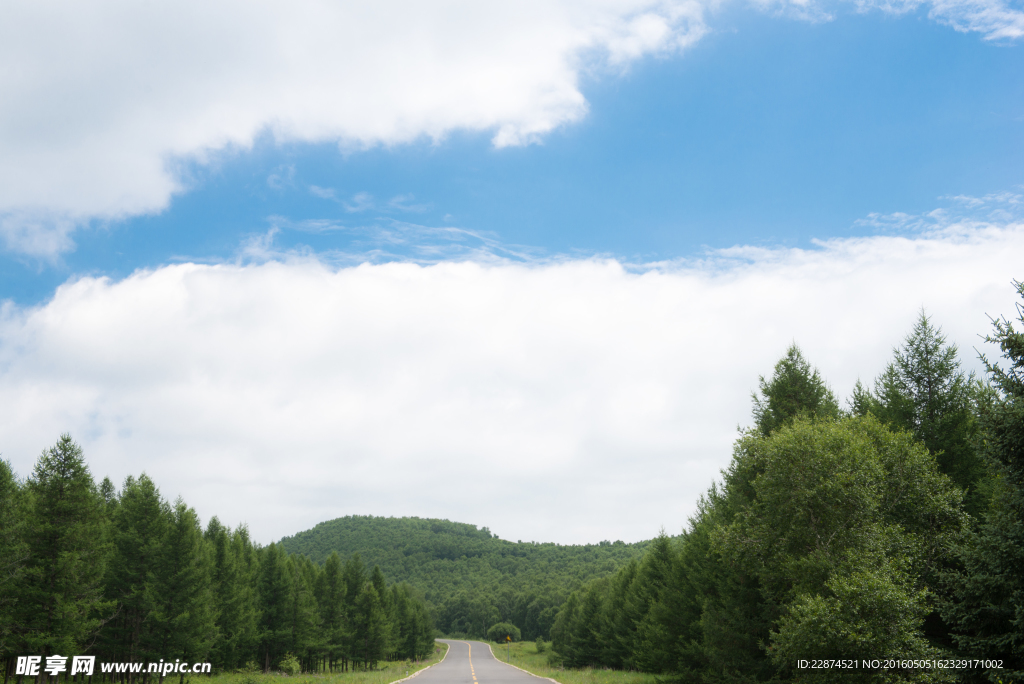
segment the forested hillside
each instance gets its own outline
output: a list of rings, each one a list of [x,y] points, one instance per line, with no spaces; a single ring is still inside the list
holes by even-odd
[[[988,376],[982,380],[961,369],[958,351],[923,314],[871,386],[859,382],[844,409],[817,370],[792,346],[754,396],[753,425],[738,438],[730,465],[702,499],[682,538],[656,540],[642,559],[571,594],[551,630],[555,649],[563,665],[633,669],[662,674],[677,682],[1024,682],[1024,331],[999,318],[986,341],[998,346],[1001,359],[982,358]],[[1024,324],[1024,306],[1018,305],[1019,321]]]
[[[357,555],[329,554],[318,564],[299,554],[288,554],[276,543],[263,548],[251,541],[246,528],[226,529],[214,516],[203,529],[195,512],[180,499],[172,504],[163,499],[155,483],[145,475],[127,478],[120,491],[107,479],[95,484],[80,448],[67,434],[40,456],[31,475],[22,481],[0,460],[0,661],[6,666],[5,677],[14,673],[15,656],[59,656],[91,655],[106,663],[208,662],[218,669],[253,668],[316,671],[375,667],[378,661],[422,657],[434,650],[434,630],[429,610],[420,593],[404,583],[388,584],[380,568],[369,569]]]
[[[495,538],[487,529],[445,520],[349,516],[322,523],[311,529],[281,540],[280,545],[289,552],[303,554],[318,563],[333,551],[345,556],[357,553],[370,565],[379,565],[389,578],[408,582],[422,591],[434,607],[437,627],[445,633],[484,637],[489,627],[498,622],[511,622],[518,626],[526,640],[548,635],[557,612],[570,593],[592,579],[609,575],[641,555],[650,542],[631,544],[604,541],[593,545],[567,546],[550,543],[511,542]]]

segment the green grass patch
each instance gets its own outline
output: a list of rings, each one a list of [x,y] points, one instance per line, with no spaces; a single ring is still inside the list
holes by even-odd
[[[585,668],[581,669],[566,669],[550,666],[548,657],[552,652],[550,642],[546,642],[544,650],[538,654],[536,642],[517,642],[512,644],[492,643],[491,647],[496,658],[539,676],[552,679],[561,684],[659,684],[655,675],[630,671]]]
[[[448,649],[448,645],[437,642],[434,653],[425,660],[381,662],[376,670],[364,671],[359,670],[341,673],[305,673],[293,675],[277,672],[266,674],[259,672],[237,672],[216,674],[211,677],[193,675],[185,679],[187,684],[191,679],[191,684],[388,684],[405,678],[442,660]],[[165,680],[165,684],[177,684],[177,678],[172,676]]]

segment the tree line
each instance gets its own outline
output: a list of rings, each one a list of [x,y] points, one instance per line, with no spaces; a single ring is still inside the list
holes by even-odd
[[[181,500],[166,502],[149,476],[128,477],[119,492],[108,478],[96,485],[78,445],[66,434],[41,454],[29,478],[18,479],[7,461],[0,461],[0,657],[6,665],[5,680],[14,672],[15,655],[96,655],[99,662],[151,663],[162,659],[212,663],[217,670],[286,668],[312,672],[374,667],[382,660],[423,658],[434,649],[434,625],[424,597],[406,583],[387,584],[379,566],[369,571],[357,553],[343,560],[334,552],[318,565],[302,554],[288,554],[278,543],[264,547],[252,541],[245,526],[229,529],[214,516],[204,530],[196,513]]]
[[[557,657],[567,666],[622,668],[663,674],[678,682],[741,682],[1024,681],[1024,333],[1001,317],[985,340],[998,345],[1002,359],[981,358],[987,373],[982,379],[962,370],[957,351],[923,313],[871,388],[858,381],[846,409],[794,343],[753,397],[753,426],[740,432],[729,466],[701,500],[682,537],[659,537],[643,557],[569,595],[551,631]],[[926,661],[928,665],[895,669],[800,669],[799,662],[820,659],[855,661],[889,658]],[[971,667],[934,667],[935,662],[971,658]],[[1023,298],[1024,284],[1014,283]]]

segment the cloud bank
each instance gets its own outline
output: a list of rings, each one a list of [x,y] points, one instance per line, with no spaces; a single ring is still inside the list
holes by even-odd
[[[729,459],[738,424],[749,424],[750,392],[794,339],[843,397],[858,378],[874,378],[924,306],[961,350],[966,365],[976,367],[974,348],[990,326],[987,315],[1013,314],[1012,277],[1021,277],[1024,223],[958,223],[935,227],[915,236],[830,240],[811,250],[736,248],[710,254],[704,261],[640,268],[597,259],[528,263],[369,264],[338,268],[308,257],[245,265],[176,265],[140,272],[120,281],[90,277],[68,282],[45,304],[27,309],[6,303],[0,322],[0,452],[26,475],[39,452],[66,430],[81,442],[97,476],[149,472],[170,499],[182,494],[206,518],[217,513],[225,523],[247,522],[263,543],[345,514],[440,516],[487,526],[505,538],[563,542],[630,541],[681,530],[698,497]]]

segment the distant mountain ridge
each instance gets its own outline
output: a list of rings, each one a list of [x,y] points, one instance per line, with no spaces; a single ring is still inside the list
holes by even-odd
[[[490,625],[500,621],[511,621],[523,631],[524,639],[547,635],[559,607],[571,591],[592,579],[607,576],[631,561],[639,558],[650,541],[628,544],[620,541],[583,545],[505,541],[495,536],[485,527],[439,519],[349,516],[317,524],[314,528],[281,539],[280,544],[287,552],[305,555],[320,564],[334,551],[344,559],[358,553],[367,566],[379,565],[388,581],[407,582],[423,594],[434,610],[436,624],[444,633],[483,636]]]

